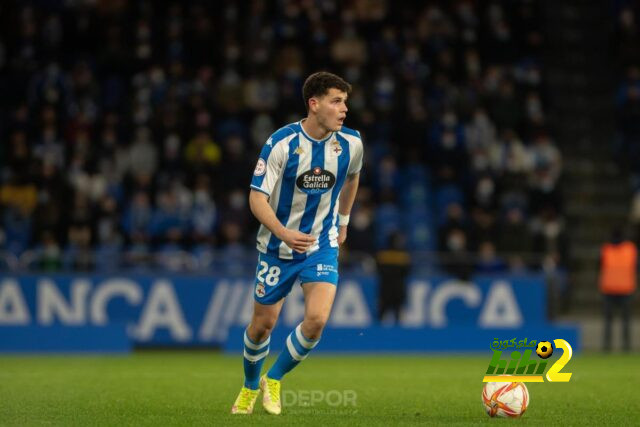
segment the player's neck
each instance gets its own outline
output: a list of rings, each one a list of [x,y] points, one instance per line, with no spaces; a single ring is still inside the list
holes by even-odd
[[[307,135],[316,140],[321,141],[329,136],[332,132],[319,124],[317,120],[313,116],[309,116],[302,120],[301,125]]]

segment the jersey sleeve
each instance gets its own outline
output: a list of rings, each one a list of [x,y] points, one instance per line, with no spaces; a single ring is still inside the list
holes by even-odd
[[[281,175],[282,171],[287,160],[288,152],[286,151],[287,145],[282,143],[274,144],[271,137],[263,147],[255,168],[250,187],[255,190],[262,192],[269,196],[273,190],[276,183]]]
[[[358,137],[353,145],[353,150],[352,159],[349,166],[347,174],[352,175],[359,173],[362,168],[363,162],[363,146],[359,131],[358,131]]]

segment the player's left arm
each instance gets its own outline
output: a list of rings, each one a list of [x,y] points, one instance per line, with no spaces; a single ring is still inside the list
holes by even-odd
[[[348,218],[350,214],[356,195],[359,183],[359,172],[348,176],[347,176],[339,197],[339,220],[338,218],[339,231],[337,241],[340,246],[343,244],[347,236],[347,225],[344,220],[346,218],[348,224]]]

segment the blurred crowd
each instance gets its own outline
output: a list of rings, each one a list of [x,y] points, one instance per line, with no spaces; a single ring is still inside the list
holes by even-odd
[[[619,85],[617,89],[616,100],[618,127],[617,156],[620,164],[626,166],[630,172],[632,188],[635,194],[633,200],[630,219],[633,226],[636,240],[640,239],[640,46],[638,42],[640,35],[640,26],[638,22],[640,18],[640,5],[634,2],[620,1],[617,8],[616,37]]]
[[[361,131],[365,144],[365,164],[347,241],[348,252],[372,253],[385,248],[400,235],[409,253],[460,276],[474,272],[500,272],[562,265],[566,246],[559,185],[562,169],[561,156],[546,121],[540,56],[543,45],[538,1],[392,1],[378,0],[169,2],[79,0],[63,2],[20,3],[0,6],[0,110],[1,114],[0,175],[0,245],[5,265],[47,270],[136,268],[205,269],[239,260],[254,262],[256,223],[247,206],[248,186],[259,149],[274,130],[305,115],[300,89],[308,73],[323,69],[340,74],[353,85],[346,125]],[[637,61],[628,76],[638,80]],[[639,91],[632,81],[629,96]]]

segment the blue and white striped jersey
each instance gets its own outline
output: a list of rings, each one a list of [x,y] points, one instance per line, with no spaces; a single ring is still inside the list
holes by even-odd
[[[357,174],[362,167],[363,147],[359,132],[343,126],[340,131],[331,133],[328,137],[320,141],[314,139],[307,135],[303,129],[300,121],[286,126],[273,133],[264,146],[254,172],[251,184],[252,189],[263,192],[269,196],[269,203],[277,217],[286,228],[308,233],[318,238],[318,243],[309,249],[306,254],[296,253],[267,229],[264,225],[260,226],[257,238],[257,250],[284,259],[303,259],[310,254],[320,249],[337,248],[337,227],[338,199],[347,175]]]

